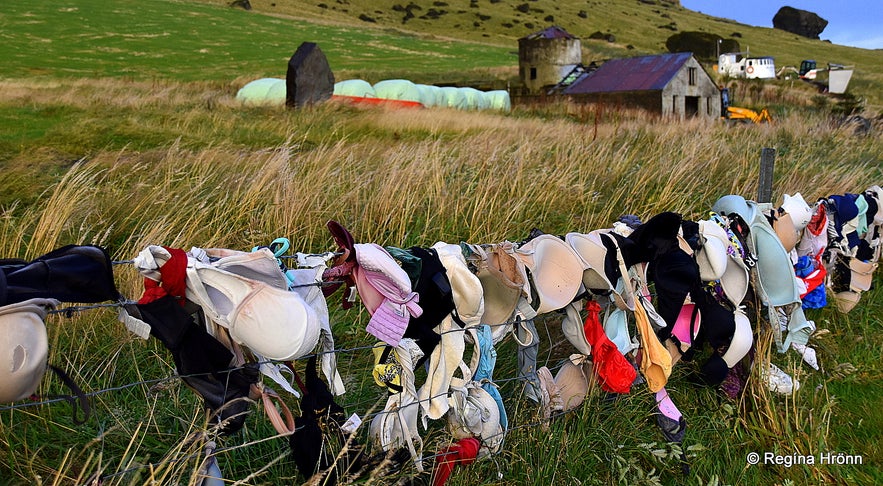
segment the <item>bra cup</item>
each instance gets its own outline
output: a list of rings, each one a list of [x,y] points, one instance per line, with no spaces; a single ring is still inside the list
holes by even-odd
[[[516,257],[520,259],[531,272],[531,280],[540,300],[537,313],[542,314],[563,308],[575,298],[583,281],[583,276],[585,264],[582,259],[570,245],[555,236],[543,234],[533,239],[515,250]]]
[[[261,248],[252,252],[245,252],[230,250],[210,249],[206,250],[209,255],[217,254],[221,258],[212,264],[219,269],[253,280],[262,282],[276,288],[287,289],[288,283],[276,260],[274,254],[268,248]]]
[[[575,233],[569,233],[565,235],[565,241],[574,251],[582,262],[584,270],[582,278],[583,287],[588,290],[612,291],[610,297],[618,308],[625,310],[634,310],[634,301],[630,293],[625,293],[621,278],[616,280],[616,285],[609,279],[605,272],[605,261],[607,257],[607,249],[602,240],[605,230],[595,230],[587,234]]]
[[[616,345],[618,350],[624,355],[632,351],[636,347],[632,342],[628,328],[628,323],[626,311],[615,307],[606,314],[603,325],[608,339]]]
[[[206,284],[205,289],[212,305],[219,315],[227,316],[234,310],[235,305],[226,294],[217,288]]]
[[[729,368],[734,367],[751,349],[753,342],[753,335],[750,322],[746,315],[741,310],[737,310],[734,315],[735,319],[735,331],[729,347],[722,357],[727,364]]]
[[[694,303],[683,304],[671,333],[683,344],[691,346],[693,340],[699,333],[701,322],[701,314],[695,307]],[[691,336],[691,323],[692,322],[693,333]],[[695,313],[695,323],[694,320],[694,311]]]
[[[208,266],[201,266],[196,268],[196,273],[205,288],[206,294],[214,311],[229,322],[231,314],[239,303],[245,299],[254,289],[258,283],[223,270]]]
[[[315,310],[307,304],[298,293],[280,289],[261,282],[255,281],[212,267],[199,266],[196,272],[203,285],[215,313],[227,324],[231,337],[237,342],[246,346],[262,356],[274,360],[286,360],[295,359],[309,353],[317,344],[321,325]]]
[[[409,431],[413,434],[417,430],[419,406],[417,402],[410,402],[400,401],[397,407],[393,407],[391,412],[387,412],[381,420],[379,425],[382,430],[381,438],[381,443],[385,450],[396,448],[405,447]]]
[[[778,237],[768,225],[754,223],[751,227],[751,233],[754,240],[758,261],[756,268],[760,285],[769,299],[769,303],[774,306],[785,306],[800,301],[799,294],[796,288],[796,281],[790,259]]]
[[[316,345],[318,341],[320,328],[318,318],[314,310],[296,293],[285,291],[264,285],[259,285],[239,303],[231,316],[230,333],[235,340],[244,344],[266,358],[277,360],[293,360],[308,354]]]
[[[574,233],[566,233],[565,240],[571,247],[580,259],[582,263],[584,271],[583,276],[583,284],[586,289],[605,290],[613,290],[613,286],[606,276],[601,274],[596,266],[602,265],[606,254],[606,248],[586,234]]]
[[[477,274],[482,286],[483,296],[485,303],[484,312],[481,320],[481,324],[497,325],[505,323],[510,319],[517,306],[518,299],[520,296],[520,287],[514,288],[507,285],[496,275],[486,269],[481,271]]]
[[[731,194],[720,198],[713,204],[712,211],[727,216],[734,213],[739,215],[747,223],[753,221],[754,211],[743,197],[739,195]]]
[[[0,364],[0,404],[25,399],[37,389],[45,372],[48,354],[48,338],[44,320],[48,309],[54,308],[60,303],[53,299],[37,298],[0,307]]]

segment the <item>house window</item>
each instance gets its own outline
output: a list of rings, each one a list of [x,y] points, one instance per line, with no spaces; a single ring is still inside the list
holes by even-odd
[[[530,70],[530,79],[533,80],[537,79],[537,68],[535,67],[531,67]]]
[[[697,68],[693,67],[689,67],[691,68],[688,68],[688,84],[692,86],[696,86],[696,76]]]

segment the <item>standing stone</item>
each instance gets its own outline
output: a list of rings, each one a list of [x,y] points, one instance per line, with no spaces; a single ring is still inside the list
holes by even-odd
[[[332,97],[335,82],[334,76],[326,58],[315,42],[304,42],[298,48],[289,61],[286,79],[286,105],[290,107],[301,107],[325,101]]]

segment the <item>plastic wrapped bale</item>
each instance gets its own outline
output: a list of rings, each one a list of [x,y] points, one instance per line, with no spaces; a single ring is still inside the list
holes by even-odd
[[[445,106],[452,108],[464,110],[468,108],[467,99],[458,87],[441,87],[440,89],[445,96],[446,104],[441,106]]]
[[[485,92],[479,90],[478,101],[478,109],[485,110],[492,108],[491,97]]]
[[[237,92],[236,99],[246,104],[257,105],[283,105],[286,100],[286,80],[275,78],[263,78],[249,82],[245,85]]]
[[[417,84],[417,87],[421,94],[423,105],[429,107],[442,106],[446,106],[446,99],[439,87],[431,85]]]
[[[359,79],[351,79],[335,83],[333,94],[339,96],[345,96],[369,98],[373,98],[377,97],[373,86],[367,81]]]
[[[466,87],[459,88],[466,100],[467,109],[474,110],[478,110],[487,109],[489,106],[489,102],[485,97],[483,92],[474,88]]]
[[[511,100],[508,91],[504,90],[493,90],[484,93],[490,104],[490,109],[508,112],[511,110]]]
[[[448,97],[441,87],[435,86],[431,86],[433,95],[435,96],[435,106],[443,107],[447,107],[447,101]]]
[[[422,93],[414,83],[410,81],[401,79],[395,79],[391,80],[384,80],[379,82],[374,85],[375,94],[379,98],[395,100],[401,100],[418,102],[423,104]]]

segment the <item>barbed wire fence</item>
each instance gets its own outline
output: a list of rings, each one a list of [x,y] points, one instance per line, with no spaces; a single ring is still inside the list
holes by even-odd
[[[278,434],[248,441],[243,443],[216,448],[207,456],[204,450],[174,454],[175,447],[158,461],[142,463],[108,472],[94,473],[95,484],[143,471],[151,472],[166,467],[212,456],[218,456],[285,438],[289,434]],[[82,395],[91,398],[135,388],[147,386],[152,389],[188,378],[197,378],[213,374],[213,372],[178,374],[129,382],[86,392]],[[76,395],[64,394],[40,397],[34,396],[29,401],[0,405],[0,412],[12,411],[50,405],[62,402],[72,402],[80,398]],[[113,309],[137,302],[121,298],[119,302],[84,305],[71,305],[52,310],[48,314],[66,318],[71,318],[84,312]],[[299,362],[331,353],[341,356],[369,352],[377,346],[373,344],[313,352],[292,361]],[[505,434],[516,430],[547,426],[552,419],[569,414],[574,410],[553,413],[549,418],[511,425],[500,434]],[[244,484],[258,476],[290,455],[290,451],[285,451],[245,478],[238,480],[235,484]],[[367,398],[353,402],[341,401],[346,410],[358,410],[370,405],[372,410],[385,396]],[[381,410],[368,412],[360,417],[365,425],[378,416],[396,412]],[[525,381],[523,376],[504,377],[490,382],[499,387],[504,384]],[[219,371],[225,373],[257,365],[278,363],[268,360],[253,362]],[[431,466],[435,459],[445,456],[444,452],[421,457],[422,462]],[[421,400],[415,400],[415,405],[446,396],[450,393],[446,391]],[[506,322],[488,326],[493,327],[517,325],[522,320],[512,319]],[[457,327],[437,334],[442,335],[450,333],[466,333],[466,328]],[[332,285],[339,282],[319,282],[300,286],[313,286]],[[544,365],[549,365],[553,346],[549,346]],[[548,367],[553,371],[563,366],[563,361]],[[443,428],[428,429],[426,433],[441,433]],[[503,396],[504,401],[512,402],[520,397]],[[115,265],[130,264],[131,260],[111,262]],[[551,343],[551,334],[545,325],[547,343]],[[210,430],[202,430],[201,435],[210,435]],[[350,440],[358,436],[358,429]],[[454,440],[448,436],[448,445]],[[501,454],[502,449],[493,455]],[[367,428],[364,424],[359,430]],[[535,408],[539,411],[539,403]]]

